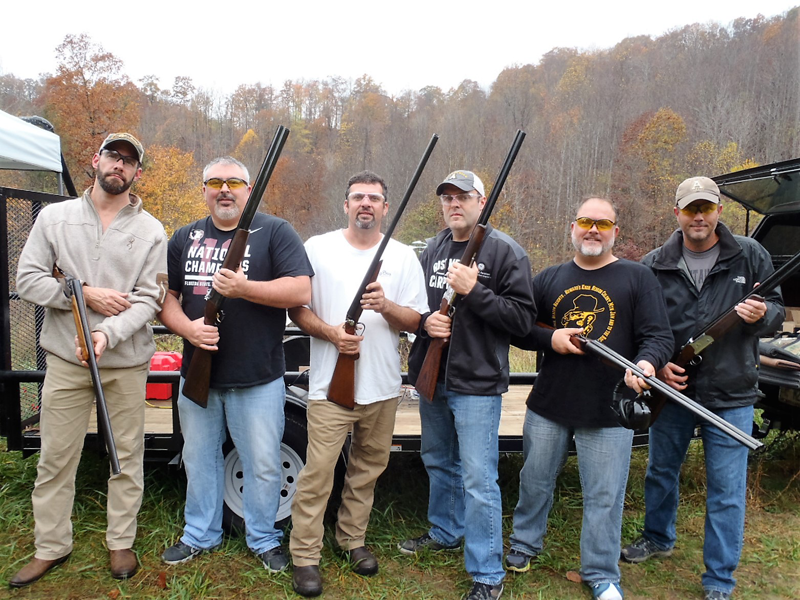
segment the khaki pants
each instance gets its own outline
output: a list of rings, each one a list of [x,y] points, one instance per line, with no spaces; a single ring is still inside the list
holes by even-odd
[[[41,432],[41,449],[32,501],[35,521],[36,558],[52,560],[72,552],[72,532],[71,515],[75,492],[75,478],[94,400],[94,393],[89,370],[48,354],[47,371],[43,388],[40,422]],[[121,468],[121,475],[110,475],[108,482],[107,511],[108,524],[106,538],[108,549],[115,550],[131,548],[136,534],[136,517],[142,501],[143,486],[144,416],[145,387],[149,364],[129,368],[99,369]]]
[[[308,442],[306,464],[299,476],[296,493],[292,506],[293,527],[289,546],[295,566],[306,566],[319,564],[323,542],[323,518],[332,487],[335,466],[348,431],[353,430],[347,470],[336,528],[336,540],[341,549],[348,550],[363,546],[374,497],[374,489],[377,479],[388,464],[398,399],[397,398],[366,405],[356,405],[352,412],[326,400],[310,401],[308,408]]]

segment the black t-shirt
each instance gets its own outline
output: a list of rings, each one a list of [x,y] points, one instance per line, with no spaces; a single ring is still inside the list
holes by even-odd
[[[450,240],[447,250],[447,258],[442,259],[433,264],[427,284],[428,289],[435,289],[436,302],[433,306],[440,306],[443,297],[447,289],[447,274],[449,266],[456,262],[460,262],[469,241],[460,241]],[[438,381],[443,382],[445,381],[447,366],[447,361],[450,345],[445,343],[442,352]]]
[[[284,374],[285,368],[282,339],[286,321],[286,310],[254,303],[246,300],[225,298],[222,306],[223,318],[219,326],[220,338],[218,345],[219,351],[212,356],[211,388],[250,387],[271,382]],[[210,216],[175,231],[168,245],[169,288],[180,293],[183,310],[192,321],[202,316],[206,302],[205,297],[211,286],[213,276],[221,267],[235,231],[221,231],[214,226]],[[253,220],[247,246],[241,266],[248,279],[256,281],[268,281],[283,277],[312,276],[313,272],[300,238],[288,222],[270,215],[257,213]],[[181,374],[185,376],[194,348],[188,341],[184,341],[184,356]]]
[[[649,360],[657,370],[667,363],[673,348],[673,339],[660,286],[650,270],[642,265],[621,259],[596,270],[583,270],[572,261],[546,269],[535,276],[533,284],[539,322],[557,328],[584,327],[584,336],[601,342],[632,361]],[[561,355],[552,350],[550,344],[551,332],[537,326],[527,340],[535,342],[526,346],[544,350],[544,356],[535,385],[527,402],[528,407],[544,417],[568,426],[583,427],[605,427],[618,425],[610,406],[614,387],[624,375],[623,371],[608,366],[592,355]]]

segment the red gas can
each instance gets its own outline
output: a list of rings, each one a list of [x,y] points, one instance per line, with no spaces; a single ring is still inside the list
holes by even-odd
[[[159,351],[154,354],[150,362],[150,371],[180,371],[182,363],[182,354],[178,352],[168,351]],[[146,385],[146,398],[152,400],[167,400],[172,398],[172,384],[153,384],[151,383]]]

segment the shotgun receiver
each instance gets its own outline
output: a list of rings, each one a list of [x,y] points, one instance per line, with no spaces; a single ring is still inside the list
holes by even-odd
[[[664,398],[677,403],[718,428],[723,432],[738,442],[753,450],[760,448],[763,444],[705,408],[653,376],[649,376],[637,365],[598,341],[589,339],[582,335],[572,336],[573,343],[583,350],[594,355],[610,366],[625,370],[630,369],[633,374],[645,381]]]
[[[474,227],[460,262],[466,265],[472,265],[479,251],[485,236],[488,222],[495,204],[526,135],[523,131],[518,130],[514,140],[496,181]],[[428,401],[432,403],[438,378],[443,350],[449,342],[449,338],[432,338],[415,384],[416,391]],[[450,317],[454,315],[459,296],[448,286],[441,303],[439,313]]]
[[[382,263],[382,255],[423,171],[426,164],[439,138],[434,133],[429,143],[406,190],[405,194],[391,223],[387,229],[363,280],[347,312],[344,327],[346,332],[352,336],[356,333],[359,320],[363,311],[361,304],[361,298],[367,291],[367,287],[377,279]],[[339,353],[326,399],[352,411],[355,405],[355,361],[359,358],[359,354],[349,354]]]
[[[118,476],[121,471],[119,460],[114,440],[108,411],[93,345],[81,281],[67,274],[55,265],[54,272],[55,277],[65,279],[71,300],[78,341],[80,347],[82,360],[88,363],[96,399],[98,428],[104,440],[113,474]]]
[[[264,161],[252,187],[250,195],[244,208],[221,268],[237,271],[245,254],[252,222],[290,131],[283,126],[279,126],[271,143]],[[195,347],[187,370],[182,392],[185,396],[203,408],[207,408],[213,352]],[[225,297],[209,286],[204,311],[204,324],[218,326],[224,317],[222,309]]]

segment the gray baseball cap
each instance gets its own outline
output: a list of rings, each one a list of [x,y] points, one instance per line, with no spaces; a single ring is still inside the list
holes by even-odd
[[[683,209],[693,202],[699,200],[709,201],[718,204],[720,201],[720,193],[719,188],[713,180],[707,177],[698,176],[687,179],[680,184],[676,193],[676,204],[679,209]]]
[[[478,192],[481,196],[485,196],[484,186],[482,181],[477,175],[470,171],[462,170],[458,170],[449,174],[441,184],[436,188],[436,196],[443,194],[443,188],[447,185],[452,185],[466,192],[474,190]]]

